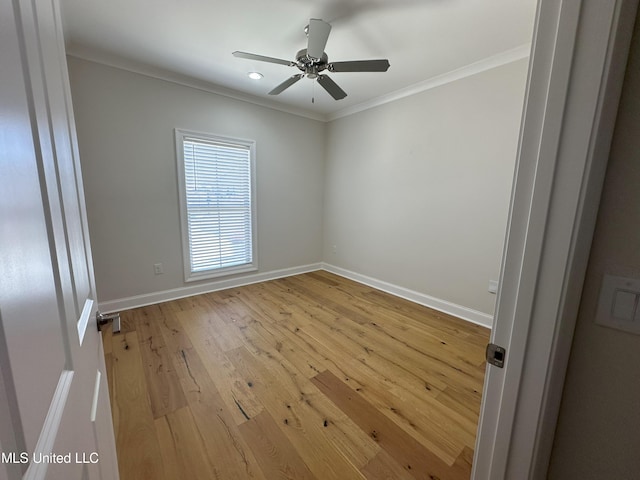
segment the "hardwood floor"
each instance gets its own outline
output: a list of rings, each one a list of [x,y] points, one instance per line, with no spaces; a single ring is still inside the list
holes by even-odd
[[[107,328],[103,336],[121,479],[224,479],[321,479],[469,479],[484,376],[484,349],[489,338],[488,330],[323,271],[310,273],[188,298],[122,312],[122,333],[113,336]]]

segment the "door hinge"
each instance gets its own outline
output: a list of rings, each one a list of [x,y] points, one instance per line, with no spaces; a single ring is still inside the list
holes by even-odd
[[[105,325],[110,322],[113,322],[112,329],[112,333],[119,333],[121,325],[120,318],[120,314],[118,313],[107,314],[103,314],[98,311],[97,310],[96,315],[97,327],[98,331],[101,331],[101,327]]]
[[[506,349],[495,344],[489,343],[486,349],[486,361],[490,364],[503,369],[506,355]]]

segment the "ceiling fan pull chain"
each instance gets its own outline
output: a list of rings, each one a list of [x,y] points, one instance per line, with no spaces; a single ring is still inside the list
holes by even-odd
[[[315,102],[315,87],[317,79],[318,78],[314,78],[312,84],[312,96],[311,103],[314,104]]]

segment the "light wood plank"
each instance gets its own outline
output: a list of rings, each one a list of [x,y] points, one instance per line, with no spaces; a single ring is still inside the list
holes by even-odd
[[[238,425],[257,415],[263,410],[263,406],[253,393],[251,383],[242,378],[236,371],[235,367],[228,359],[216,340],[215,334],[211,329],[208,323],[202,323],[197,319],[203,315],[201,308],[197,308],[187,312],[177,314],[178,319],[191,341],[206,370],[233,416],[235,423]]]
[[[281,400],[288,395],[290,399],[298,400],[294,405],[291,400],[287,401],[287,413],[291,412],[297,404],[300,411],[300,415],[316,434],[328,439],[341,453],[348,462],[359,468],[366,464],[379,450],[376,444],[355,426],[355,424],[316,389],[306,376],[300,373],[296,366],[290,362],[277,351],[273,352],[264,338],[246,331],[247,340],[253,347],[258,354],[249,355],[247,349],[240,349],[233,351],[232,361],[238,360],[240,356],[243,365],[253,364],[254,373],[264,366],[263,375],[271,375],[277,383],[282,394]],[[286,402],[281,401],[280,408]],[[258,359],[259,363],[254,362]]]
[[[298,286],[295,290],[315,299],[320,298],[325,308],[352,320],[353,315],[359,316],[355,322],[362,326],[360,330],[374,334],[377,339],[384,341],[392,340],[402,344],[406,349],[426,356],[429,363],[434,363],[433,367],[441,374],[461,372],[475,367],[484,361],[483,357],[478,358],[475,354],[478,349],[453,349],[448,346],[447,341],[461,343],[461,329],[454,329],[455,336],[445,335],[442,328],[425,335],[425,325],[420,325],[420,329],[412,328],[412,318],[376,304],[350,292],[338,287],[333,287],[317,281],[310,286],[304,281],[296,277],[281,280],[285,282],[295,282]],[[474,326],[466,328],[463,335],[466,340],[479,326],[470,324]],[[364,315],[367,321],[362,321],[358,318]],[[428,355],[429,352],[437,352],[437,355]]]
[[[412,480],[414,477],[410,474],[408,468],[406,470],[393,459],[385,450],[381,450],[362,470],[363,473],[368,480]]]
[[[249,479],[267,479],[262,472],[251,450],[242,437],[226,405],[220,396],[205,382],[201,382],[201,393],[198,397],[190,406],[200,434],[206,447],[209,460],[214,467],[215,475],[211,478],[232,479],[238,478]],[[193,371],[196,362],[192,359],[190,364]]]
[[[410,393],[405,391],[399,386],[404,370],[393,365],[378,363],[370,356],[374,354],[373,348],[367,349],[366,345],[362,348],[366,353],[363,358],[357,357],[364,365],[354,362],[348,355],[342,358],[343,369],[339,371],[346,380],[350,387],[360,391],[364,395],[381,411],[416,439],[426,444],[449,464],[453,463],[465,446],[472,446],[475,440],[476,421],[471,420],[455,411],[447,408],[436,400],[436,396],[430,396],[431,391],[424,391],[421,384],[418,393],[419,397],[414,400]],[[354,348],[347,344],[345,349],[335,349],[336,342],[340,343],[342,339],[339,334],[349,321],[342,321],[342,326],[323,332],[317,330],[318,326],[309,326],[305,329],[315,332],[316,338],[321,335],[327,348],[327,355],[338,358],[342,352],[353,352]],[[260,305],[264,307],[267,302],[268,293],[263,292],[260,284],[243,290],[244,292],[257,290],[256,294],[261,298]],[[389,352],[396,351],[393,345],[376,345],[376,351],[382,349]],[[249,305],[248,295],[242,293],[238,295]],[[287,348],[281,348],[278,352],[284,355],[289,352]],[[323,318],[323,312],[318,312],[314,318]],[[409,381],[417,381],[412,376],[406,376]],[[426,400],[428,408],[420,408]],[[281,343],[272,339],[272,345]],[[363,339],[365,334],[355,335]],[[261,350],[269,350],[264,345]],[[380,382],[381,377],[385,379],[384,383]],[[367,368],[369,364],[373,364],[372,368]],[[378,376],[370,375],[371,371]],[[315,308],[308,305],[309,310]],[[253,349],[261,349],[253,345]]]
[[[121,327],[120,334],[125,334],[136,330],[135,322],[134,318],[136,314],[141,309],[131,309],[133,310],[128,310],[120,313]]]
[[[231,412],[237,412],[236,405],[228,407],[220,395],[198,353],[184,329],[179,318],[187,319],[191,316],[198,318],[205,303],[200,299],[178,304],[171,302],[156,306],[154,313],[165,341],[174,358],[174,364],[191,410],[207,449],[207,455],[219,476],[213,478],[236,478],[261,479],[265,478],[251,450],[240,434]]]
[[[303,303],[307,297],[308,307],[319,321],[314,327],[308,329],[317,339],[324,338],[321,342],[329,345],[336,342],[343,342],[343,346],[346,351],[355,352],[360,363],[369,367],[369,372],[358,373],[380,373],[385,379],[392,378],[394,382],[386,382],[390,391],[400,398],[404,397],[403,389],[418,398],[424,398],[430,405],[429,411],[435,414],[431,420],[432,426],[441,431],[450,433],[452,428],[457,429],[464,438],[464,445],[474,447],[477,418],[472,418],[453,409],[443,409],[441,405],[433,401],[443,389],[450,385],[455,385],[457,389],[468,397],[475,397],[474,403],[479,405],[483,374],[479,374],[478,367],[448,352],[448,346],[440,342],[411,345],[406,341],[379,331],[380,324],[387,325],[389,317],[375,311],[368,311],[374,321],[367,325],[351,322],[347,318],[335,316],[338,312],[331,312],[323,298],[321,307],[310,305],[312,295],[310,288],[294,287],[297,294],[303,293],[297,298]],[[297,276],[276,281],[293,285],[303,282]],[[353,298],[350,294],[341,299],[348,303]],[[316,286],[323,290],[330,287],[316,282]],[[454,447],[452,454],[457,457],[460,447]],[[433,394],[433,398],[424,395],[426,390]],[[440,441],[448,442],[444,437]],[[439,420],[446,420],[445,425]],[[322,326],[326,327],[325,331],[321,330]],[[386,404],[390,408],[394,405]]]
[[[156,434],[151,407],[148,395],[138,337],[134,330],[126,334],[114,337],[113,346],[113,408],[114,426],[118,450],[118,460],[121,480],[156,480],[165,478],[162,466],[159,461],[161,452]]]
[[[476,424],[454,410],[450,410],[436,400],[437,389],[423,378],[428,378],[435,383],[434,378],[420,372],[420,376],[401,367],[393,357],[383,358],[377,355],[378,351],[396,352],[396,348],[386,347],[372,349],[362,342],[361,335],[344,334],[348,321],[341,319],[334,321],[330,314],[312,305],[306,305],[307,311],[311,311],[318,322],[303,329],[324,348],[325,355],[340,359],[340,376],[348,381],[350,387],[360,391],[381,411],[417,439],[427,444],[448,463],[453,463],[464,446],[474,443]],[[440,387],[445,388],[447,383],[442,382]]]
[[[203,444],[206,450],[206,455],[215,475],[210,478],[238,478],[263,480],[265,478],[251,450],[242,437],[230,412],[235,411],[235,406],[230,410],[221,397],[196,350],[178,322],[171,310],[161,306],[156,313],[163,330],[163,336],[174,356],[174,364],[184,392]],[[185,310],[176,310],[176,316],[188,314],[196,309],[190,308]],[[189,478],[183,476],[175,478]]]
[[[123,312],[123,334],[113,335],[108,326],[103,333],[106,366],[118,447],[121,478],[203,478],[268,480],[272,478],[363,479],[467,479],[470,473],[484,371],[483,351],[489,335],[487,330],[327,272],[312,273],[210,293]]]
[[[253,451],[265,476],[270,479],[307,480],[317,479],[300,457],[296,449],[278,427],[271,416],[264,411],[239,427],[241,433]]]
[[[308,384],[298,385],[297,380],[286,373],[277,373],[268,369],[243,347],[228,353],[236,368],[253,381],[256,390],[266,409],[280,427],[292,444],[296,445],[301,457],[316,477],[329,480],[333,479],[338,480],[361,479],[362,476],[355,465],[347,457],[357,458],[363,455],[341,435],[334,435],[329,430],[335,431],[339,425],[332,416],[325,416],[323,410],[320,406],[321,399],[313,385],[304,377]],[[286,381],[285,376],[290,376]]]
[[[348,303],[354,303],[370,313],[370,309],[385,316],[385,325],[391,323],[411,332],[412,334],[427,335],[440,341],[451,342],[457,346],[462,345],[467,345],[473,348],[465,348],[452,351],[448,355],[462,355],[474,365],[478,365],[484,362],[484,358],[481,354],[486,344],[486,338],[490,333],[487,328],[423,306],[375,289],[326,272],[319,271],[308,274],[311,279],[318,280],[328,277],[335,282],[334,289],[342,293],[344,302],[346,296]]]
[[[214,466],[210,464],[206,451],[206,447],[195,423],[189,407],[183,407],[155,420],[156,431],[159,439],[162,452],[162,460],[167,478],[183,478],[207,480],[216,477],[218,472]]]
[[[138,308],[133,316],[140,345],[140,349],[142,356],[149,397],[154,418],[158,418],[186,406],[186,401],[169,353],[166,347],[158,324],[147,311]]]
[[[386,451],[416,479],[431,478],[446,478],[452,480],[465,480],[469,478],[470,472],[463,468],[454,468],[449,466],[377,410],[360,395],[354,392],[332,373],[327,371],[313,378],[314,384],[365,431]]]

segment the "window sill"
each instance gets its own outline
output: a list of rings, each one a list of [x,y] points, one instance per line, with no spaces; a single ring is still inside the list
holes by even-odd
[[[225,277],[237,274],[257,271],[258,269],[257,265],[252,264],[235,267],[230,267],[207,271],[199,272],[185,272],[185,282],[194,282],[209,279]]]

